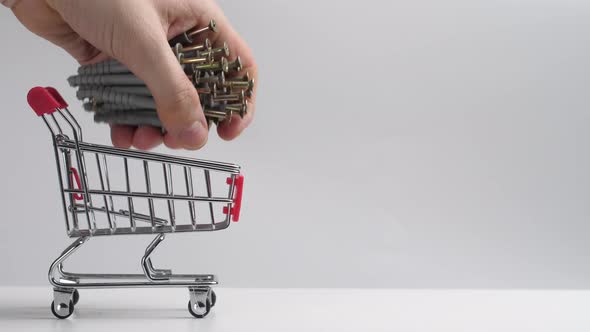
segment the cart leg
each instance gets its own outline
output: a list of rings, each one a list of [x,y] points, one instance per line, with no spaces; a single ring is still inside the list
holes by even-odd
[[[203,318],[208,315],[210,311],[213,306],[213,300],[215,296],[214,292],[212,291],[210,287],[189,287],[190,299],[188,303],[188,310],[194,317],[199,318]]]
[[[156,236],[154,240],[150,243],[146,249],[145,253],[141,260],[141,265],[145,275],[149,280],[154,281],[169,280],[171,275],[172,275],[172,271],[167,269],[155,269],[153,265],[150,257],[156,248],[165,238],[165,234],[161,233]]]
[[[69,289],[79,281],[66,277],[63,273],[63,262],[68,258],[89,239],[86,237],[80,237],[74,241],[71,245],[66,248],[62,253],[51,265],[48,273],[48,277],[49,281],[54,288],[65,289]],[[56,273],[60,277],[55,279]]]

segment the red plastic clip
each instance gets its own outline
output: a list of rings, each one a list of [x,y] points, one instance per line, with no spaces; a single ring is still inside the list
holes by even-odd
[[[61,102],[57,101],[50,91],[45,88],[41,87],[34,87],[29,91],[27,95],[27,99],[28,103],[38,116],[41,116],[55,112],[56,109],[61,108]],[[55,89],[53,89],[56,93]]]
[[[46,91],[50,93],[55,100],[56,101],[58,102],[59,106],[59,108],[64,109],[68,107],[68,105],[67,103],[55,88],[51,87],[45,87]]]
[[[239,221],[242,201],[243,188],[244,180],[244,175],[239,175],[235,177],[235,185],[234,183],[235,188],[233,200],[233,205],[229,212],[227,207],[223,207],[223,214],[228,214],[229,213],[232,217],[232,221],[235,222]],[[227,180],[227,184],[232,185],[232,179],[230,176]]]
[[[70,168],[71,174],[71,181],[75,180],[76,186],[77,184],[77,189],[81,189],[81,183],[78,171],[73,167]],[[73,195],[74,199],[79,200],[83,200],[83,195],[78,193],[74,193]]]

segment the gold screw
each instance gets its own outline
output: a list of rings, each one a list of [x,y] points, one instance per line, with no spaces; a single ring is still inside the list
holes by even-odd
[[[179,63],[184,64],[198,64],[209,63],[213,61],[213,58],[210,56],[207,56],[203,57],[184,58],[180,59],[181,62]]]
[[[212,54],[223,53],[224,56],[227,57],[229,56],[230,52],[228,44],[225,42],[224,42],[222,47],[218,48],[213,48],[215,49],[208,48],[208,51],[201,52],[198,54],[202,56],[204,55],[208,55]]]
[[[214,62],[207,64],[203,64],[195,65],[194,68],[196,70],[205,70],[218,71],[222,71],[227,73],[229,70],[229,64],[226,58],[222,57],[219,62]]]
[[[174,50],[176,54],[181,53],[204,50],[212,48],[211,47],[211,43],[209,39],[207,38],[203,44],[187,46],[186,47],[181,44],[182,43],[177,43],[175,47],[174,46]]]
[[[209,26],[199,29],[193,29],[188,31],[187,34],[190,37],[192,37],[200,33],[208,31],[217,32],[217,29],[215,20],[211,19],[211,20],[208,25]]]
[[[229,70],[241,71],[243,68],[241,60],[242,59],[238,56],[235,61],[232,62],[228,64]]]

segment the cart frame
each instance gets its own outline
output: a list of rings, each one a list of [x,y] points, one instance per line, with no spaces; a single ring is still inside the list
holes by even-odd
[[[68,105],[54,88],[35,87],[29,91],[27,99],[31,107],[43,120],[50,132],[52,138],[67,235],[76,240],[65,249],[51,265],[48,274],[49,283],[54,287],[54,299],[51,305],[51,311],[57,318],[67,318],[72,314],[79,299],[78,289],[87,288],[185,287],[189,288],[190,299],[187,308],[194,317],[201,318],[207,315],[216,302],[216,296],[211,287],[219,284],[214,274],[173,274],[171,270],[155,268],[150,257],[168,233],[216,231],[228,228],[232,221],[239,221],[244,178],[238,165],[111,147],[84,142],[81,127],[68,109]],[[63,265],[89,238],[105,236],[155,234],[155,238],[150,242],[141,258],[142,274],[94,274],[65,272]],[[125,190],[112,190],[109,176],[108,158],[121,159],[124,164]],[[143,162],[145,191],[134,191],[131,184],[128,164],[131,159]],[[150,167],[153,163],[161,166],[165,183],[165,193],[152,192]],[[211,171],[226,174],[227,195],[215,197],[212,193]],[[100,186],[96,189],[90,186],[85,155],[95,156]],[[186,194],[174,194],[172,167],[182,167],[186,188]],[[203,171],[207,195],[199,196],[194,194],[193,171]],[[176,209],[177,204],[188,204],[191,223],[177,224]],[[207,223],[199,223],[194,209],[197,203],[208,204],[210,218]],[[149,213],[143,214],[134,211],[134,199],[143,199],[148,201]],[[157,217],[154,201],[165,201],[167,206],[166,217]],[[126,199],[127,210],[115,210],[113,197]],[[214,207],[223,206],[224,220],[215,221]],[[96,222],[96,213],[106,214],[107,226],[102,226]],[[92,199],[97,197],[104,205],[99,208]],[[66,135],[64,128],[69,128],[73,139]],[[124,218],[126,222],[118,224],[117,218]]]

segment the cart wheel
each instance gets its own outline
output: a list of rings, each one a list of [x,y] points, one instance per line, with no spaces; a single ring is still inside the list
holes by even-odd
[[[74,310],[74,305],[72,301],[69,302],[68,310],[68,314],[64,315],[61,315],[55,311],[54,301],[52,301],[51,306],[51,310],[54,316],[60,319],[65,319],[69,317],[73,314]]]
[[[79,292],[77,289],[75,289],[73,295],[73,304],[76,305],[79,301],[80,297]]]
[[[211,294],[211,307],[214,307],[216,303],[216,294],[212,289]]]
[[[191,305],[191,301],[189,299],[188,305],[188,309],[191,314],[196,318],[203,318],[208,315],[211,309],[211,303],[209,299],[207,299],[205,304],[204,305],[201,301],[196,303],[196,308],[195,308]],[[195,309],[197,309],[200,313],[195,312],[194,308]]]

